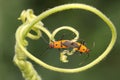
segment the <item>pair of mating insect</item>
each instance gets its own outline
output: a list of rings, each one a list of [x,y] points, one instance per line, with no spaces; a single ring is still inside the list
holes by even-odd
[[[74,48],[76,52],[85,53],[87,54],[90,50],[85,46],[84,42],[78,43],[80,42],[74,42],[70,40],[57,40],[59,41],[54,41],[50,42],[49,47],[51,48],[60,49],[73,48]]]

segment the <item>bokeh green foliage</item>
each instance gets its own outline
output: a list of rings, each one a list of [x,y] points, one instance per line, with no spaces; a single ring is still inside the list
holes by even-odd
[[[115,25],[118,33],[118,38],[116,44],[111,52],[107,57],[106,59],[101,62],[101,63],[90,69],[81,73],[71,74],[69,74],[59,73],[47,70],[38,65],[33,62],[34,67],[35,67],[44,80],[51,80],[55,79],[60,80],[79,80],[81,79],[100,80],[104,79],[109,80],[116,80],[120,79],[119,75],[120,73],[120,68],[119,70],[120,64],[119,65],[120,57],[119,59],[120,54],[119,50],[120,46],[120,26],[119,28],[120,20],[120,12],[119,8],[120,2],[119,0],[114,1],[104,0],[75,0],[63,0],[65,1],[59,0],[43,0],[18,0],[7,1],[5,0],[0,0],[0,52],[0,79],[3,80],[23,80],[23,79],[20,72],[17,67],[16,67],[12,61],[14,54],[15,36],[15,32],[19,25],[21,25],[21,22],[17,20],[17,19],[22,11],[22,10],[30,8],[34,10],[36,15],[37,15],[46,10],[55,6],[67,3],[74,3],[79,2],[94,6],[95,7],[100,10],[111,19]],[[76,29],[80,32],[80,39],[81,39],[85,40],[89,48],[93,48],[92,47],[93,42],[95,42],[95,46],[90,53],[90,57],[86,62],[86,63],[90,62],[101,54],[105,49],[108,44],[111,37],[110,32],[106,24],[99,18],[95,15],[87,11],[81,10],[67,10],[69,11],[64,11],[50,16],[43,20],[43,22],[45,25],[51,32],[58,27],[65,25],[73,26]],[[78,54],[69,57],[70,61],[69,63],[65,64],[60,62],[59,59],[59,51],[57,50],[51,49],[47,49],[48,45],[48,40],[47,36],[43,33],[44,39],[45,37],[46,42],[42,39],[35,41],[28,39],[30,43],[28,49],[31,52],[37,57],[49,64],[54,65],[59,67],[70,68],[78,67],[81,60],[85,58],[86,57],[85,55],[81,56],[77,55]],[[65,35],[64,39],[71,39],[73,35],[72,33],[66,31]],[[56,37],[56,39],[60,39],[60,38],[63,34],[65,31],[60,31]]]

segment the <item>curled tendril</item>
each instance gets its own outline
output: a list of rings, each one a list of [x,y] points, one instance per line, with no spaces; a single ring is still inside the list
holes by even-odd
[[[117,33],[115,27],[111,21],[101,12],[95,8],[88,5],[82,4],[66,4],[64,5],[58,6],[48,10],[42,13],[38,16],[36,16],[34,15],[32,10],[23,11],[19,19],[20,20],[22,20],[23,24],[17,29],[16,34],[16,40],[15,53],[14,61],[18,67],[19,67],[22,72],[22,73],[27,80],[41,80],[41,79],[31,64],[29,64],[30,62],[25,58],[30,58],[32,60],[45,68],[55,71],[66,73],[74,73],[83,71],[88,69],[92,67],[98,63],[108,55],[110,51],[113,47],[116,41],[117,35]],[[97,15],[98,16],[107,24],[111,31],[112,37],[110,42],[107,48],[106,49],[100,56],[90,63],[82,67],[75,68],[71,69],[68,69],[56,67],[49,65],[44,62],[40,60],[34,56],[29,52],[28,52],[26,47],[28,46],[28,41],[24,38],[28,37],[32,39],[39,39],[42,35],[42,30],[45,34],[46,33],[50,40],[53,39],[57,32],[63,28],[64,27],[60,28],[51,34],[49,30],[46,29],[41,21],[42,20],[48,16],[54,13],[59,12],[64,10],[68,10],[69,9],[81,9],[89,11]],[[79,37],[79,33],[75,32],[77,37],[72,40],[77,40]],[[34,35],[30,33],[31,30],[35,31],[37,35]],[[70,29],[70,27],[66,27],[66,29],[73,31],[74,31],[74,29]],[[24,66],[27,65],[28,69]],[[64,28],[65,30],[65,27]]]
[[[57,33],[61,30],[65,30],[64,29],[72,31],[74,34],[75,32],[76,37],[71,41],[77,41],[79,38],[79,32],[75,29],[71,27],[67,26],[62,26],[62,27],[55,29],[52,34],[51,39],[52,40],[54,41],[55,39],[54,38]]]

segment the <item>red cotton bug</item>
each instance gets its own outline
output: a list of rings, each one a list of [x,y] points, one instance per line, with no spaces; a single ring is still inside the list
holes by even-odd
[[[84,45],[84,41],[83,43],[75,42],[73,42],[69,40],[58,40],[60,41],[55,41],[50,43],[49,46],[51,48],[61,49],[64,48],[73,48],[77,51],[81,53],[88,53],[90,50]]]

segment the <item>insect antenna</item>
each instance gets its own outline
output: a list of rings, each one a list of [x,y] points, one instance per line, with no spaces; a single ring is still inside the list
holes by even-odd
[[[49,46],[40,54],[40,56],[44,56],[45,54],[43,53],[46,53],[49,48],[50,50]],[[49,45],[49,43],[45,38],[46,37],[41,36],[43,37],[41,37],[46,44]]]
[[[78,65],[80,65],[84,64],[89,58],[90,54],[88,53],[87,52],[87,57]]]
[[[42,38],[46,44],[49,44],[47,40],[42,36]]]
[[[90,50],[90,51],[94,49],[93,48],[95,47],[95,42],[93,42],[92,47]]]
[[[46,52],[49,51],[47,50],[51,48],[47,47],[40,55],[41,57],[42,55],[42,57],[46,55]]]

